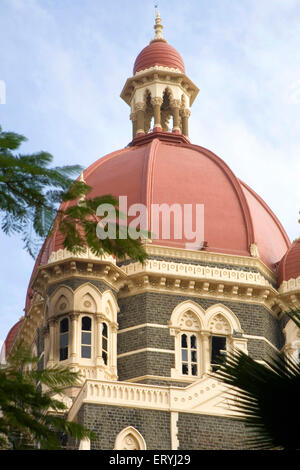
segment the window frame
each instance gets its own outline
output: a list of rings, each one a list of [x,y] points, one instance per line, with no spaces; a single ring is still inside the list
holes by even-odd
[[[90,315],[83,314],[85,315],[81,315],[80,320],[80,359],[89,361],[93,359],[93,317]],[[87,317],[90,321],[90,330],[83,330],[83,319]],[[86,343],[83,343],[83,334],[86,334],[90,334],[90,344]],[[90,356],[88,357],[83,356],[83,352],[82,354],[83,349],[81,348],[90,348]]]

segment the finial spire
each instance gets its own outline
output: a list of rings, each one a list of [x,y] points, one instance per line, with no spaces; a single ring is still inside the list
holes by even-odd
[[[155,39],[154,37],[153,41],[161,40],[166,41],[163,37],[162,34],[163,26],[161,20],[160,13],[158,9],[158,5],[155,5],[155,13],[156,11],[155,23],[154,27],[155,33]]]

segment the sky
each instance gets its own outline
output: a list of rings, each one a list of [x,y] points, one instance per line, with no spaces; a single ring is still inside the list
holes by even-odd
[[[119,97],[127,78],[131,76],[135,58],[154,36],[154,5],[158,2],[164,28],[164,38],[182,54],[187,74],[201,90],[191,109],[190,126],[190,142],[210,149],[225,161],[237,176],[248,184],[265,200],[281,221],[291,240],[299,236],[300,132],[300,0],[159,0],[109,0],[0,0],[0,102],[3,102],[3,83],[5,87],[5,104],[0,104],[0,124],[3,130],[16,132],[29,138],[21,149],[22,153],[31,153],[43,150],[54,155],[53,165],[80,164],[85,168],[99,158],[115,150],[125,147],[131,140],[131,124],[128,107]],[[1,267],[0,272],[0,347],[12,325],[22,316],[27,288],[34,261],[24,250],[20,238],[0,234]]]

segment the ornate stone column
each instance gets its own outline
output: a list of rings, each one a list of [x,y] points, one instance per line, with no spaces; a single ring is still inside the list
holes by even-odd
[[[145,103],[141,102],[139,102],[135,104],[135,110],[137,118],[137,122],[136,126],[137,128],[136,132],[136,136],[145,134]]]
[[[109,341],[111,341],[111,349],[109,346],[109,364],[111,368],[111,370],[115,375],[116,379],[117,377],[117,337],[118,323],[112,323],[111,326],[110,330],[111,334],[111,338],[109,338]]]
[[[49,366],[53,366],[56,360],[57,353],[56,352],[57,343],[56,339],[58,335],[56,329],[57,331],[57,326],[58,322],[57,319],[53,318],[49,320],[50,337],[49,352]]]
[[[154,111],[154,127],[153,131],[155,132],[159,132],[162,131],[161,118],[161,106],[163,102],[163,99],[160,97],[155,97],[151,99],[151,104],[153,105]]]
[[[189,109],[186,108],[186,109],[181,110],[182,124],[182,133],[186,138],[190,138],[188,136],[188,120],[191,113]]]
[[[70,357],[74,363],[74,361],[78,362],[78,323],[79,313],[74,313],[70,315],[71,325],[71,332],[70,353]]]
[[[130,115],[130,119],[132,122],[132,138],[134,139],[136,135],[137,127],[137,118],[136,113],[131,113]]]
[[[96,314],[96,339],[95,337],[96,345],[96,365],[99,366],[104,364],[104,362],[102,356],[102,323],[105,317],[101,314]]]
[[[171,105],[173,114],[173,127],[172,132],[176,133],[180,133],[181,129],[180,128],[180,113],[179,115],[180,107],[181,103],[180,100],[174,99],[171,101]]]
[[[200,334],[202,342],[202,361],[201,368],[203,373],[205,374],[210,373],[210,339],[209,341],[210,336],[210,332],[206,331],[202,331]]]

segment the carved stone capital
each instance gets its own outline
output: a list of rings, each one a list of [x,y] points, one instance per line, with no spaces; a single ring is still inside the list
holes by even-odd
[[[181,101],[177,99],[172,99],[170,102],[172,108],[180,108],[181,104]]]
[[[189,109],[185,108],[183,109],[181,109],[180,114],[184,117],[189,117],[191,113],[191,111]]]
[[[145,111],[145,107],[146,107],[144,102],[139,102],[135,103],[134,107],[134,111],[136,112],[141,111]]]
[[[161,106],[163,102],[163,99],[160,97],[154,97],[151,99],[151,103],[154,107],[155,105],[159,105]]]
[[[136,113],[134,112],[130,114],[130,120],[132,121],[136,121],[137,119]]]

